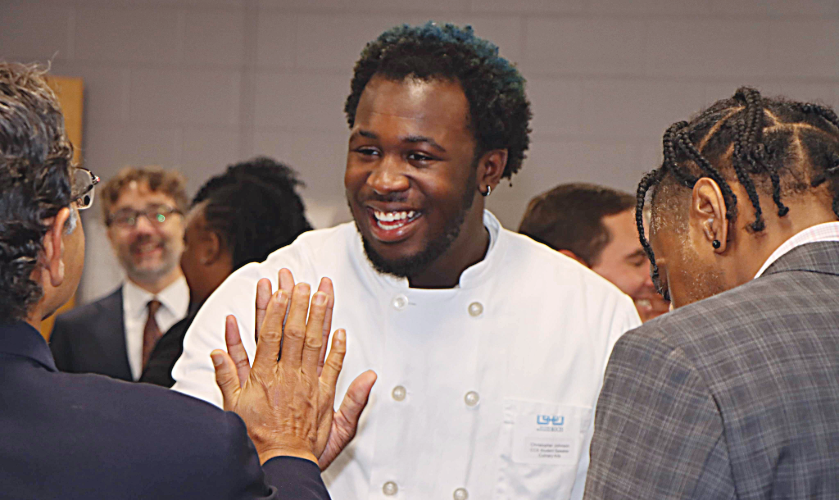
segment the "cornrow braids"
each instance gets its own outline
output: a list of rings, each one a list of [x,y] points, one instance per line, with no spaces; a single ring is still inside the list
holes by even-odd
[[[217,234],[230,252],[234,271],[249,262],[257,262],[265,260],[271,252],[289,244],[302,233],[313,228],[306,217],[304,203],[297,191],[305,185],[297,178],[296,172],[288,166],[267,157],[257,157],[228,167],[225,172],[208,180],[199,190],[192,202],[192,207],[203,204],[202,212],[208,228]],[[265,220],[270,220],[271,224],[265,224]]]
[[[839,117],[831,108],[818,104],[797,102],[779,98],[764,98],[754,88],[742,87],[731,98],[718,101],[689,122],[681,121],[670,126],[663,135],[663,160],[660,167],[645,175],[638,186],[636,196],[636,223],[641,244],[651,260],[653,281],[658,285],[658,272],[653,251],[644,233],[643,210],[648,194],[652,194],[651,203],[656,206],[678,189],[692,189],[700,177],[709,177],[718,184],[723,194],[728,220],[735,221],[737,216],[737,198],[729,183],[735,178],[745,190],[755,211],[755,220],[748,225],[755,233],[766,229],[758,188],[770,193],[779,217],[785,217],[790,211],[781,199],[785,192],[802,192],[830,182],[833,212],[839,217]],[[669,189],[658,189],[666,185]]]

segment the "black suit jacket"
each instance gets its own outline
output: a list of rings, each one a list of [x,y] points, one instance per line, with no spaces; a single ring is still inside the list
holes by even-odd
[[[45,342],[35,329],[24,323],[0,324],[0,474],[0,497],[16,499],[262,499],[322,499],[330,498],[320,478],[318,466],[310,461],[288,457],[273,458],[260,467],[258,457],[240,417],[193,398],[148,384],[131,384],[98,375],[78,375],[58,372]]]
[[[127,381],[133,380],[127,354],[124,324],[122,286],[109,295],[95,302],[74,309],[64,314],[57,316],[50,339],[50,347],[59,370],[72,373],[96,373]]]
[[[839,499],[839,242],[818,242],[798,246],[772,264],[761,277],[719,295],[682,307],[623,335],[613,349],[596,409],[595,427],[585,492],[585,499],[635,498],[648,499]]]

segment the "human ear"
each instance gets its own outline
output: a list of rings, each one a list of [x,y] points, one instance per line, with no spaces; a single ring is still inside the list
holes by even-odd
[[[64,254],[64,247],[63,236],[65,232],[65,225],[70,215],[70,208],[62,208],[58,213],[51,221],[47,221],[48,225],[48,229],[43,241],[44,246],[43,263],[50,280],[51,287],[57,287],[61,285],[63,281],[65,271],[63,258]]]
[[[220,236],[216,232],[207,230],[202,236],[202,248],[200,252],[200,263],[205,266],[209,266],[217,262],[222,257],[224,250]]]
[[[697,227],[706,243],[713,248],[715,253],[720,254],[724,253],[727,247],[728,239],[728,232],[727,211],[725,203],[725,199],[719,186],[715,181],[704,176],[696,182],[692,191],[690,211],[689,215],[692,227]]]
[[[477,173],[478,189],[483,193],[487,192],[487,187],[493,189],[498,185],[506,167],[508,158],[508,149],[490,150],[483,154],[479,160]]]

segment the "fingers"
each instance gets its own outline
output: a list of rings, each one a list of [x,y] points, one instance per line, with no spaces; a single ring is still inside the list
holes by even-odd
[[[301,368],[304,375],[309,376],[314,380],[318,378],[320,355],[323,346],[323,342],[324,321],[328,305],[329,298],[326,293],[319,291],[313,295],[306,328],[306,337],[303,347]]]
[[[310,288],[308,284],[304,283],[298,283],[294,288],[291,297],[288,315],[284,329],[284,337],[282,349],[281,362],[284,367],[293,370],[299,370],[301,367],[301,358],[304,344],[306,340],[306,324],[310,293]]]
[[[377,374],[370,369],[360,375],[351,383],[343,400],[340,406],[339,411],[343,416],[348,427],[344,430],[348,432],[351,436],[355,434],[360,416],[368,402],[371,390],[377,379]]]
[[[341,371],[344,357],[346,353],[346,333],[342,328],[335,332],[330,350],[320,377],[321,381],[328,386],[333,395],[338,377]]]
[[[259,329],[263,323],[266,311],[272,295],[272,286],[270,280],[266,278],[258,280],[257,286],[255,310],[254,335],[255,341],[259,336]]]
[[[330,279],[325,277],[326,278],[321,279],[318,291],[325,292],[328,296],[328,301],[324,318],[322,338],[322,344],[318,362],[318,366],[317,375],[320,376],[322,372],[327,351],[329,337],[331,330],[332,318],[335,299],[334,298],[334,290],[332,282]]]
[[[283,268],[278,273],[278,287],[282,290],[290,297],[292,293],[295,283],[292,273],[289,269]]]
[[[273,372],[276,367],[280,350],[280,346],[283,336],[282,332],[284,319],[288,302],[288,296],[282,290],[278,290],[272,296],[267,308],[264,320],[260,330],[260,335],[258,341],[252,370],[258,370],[263,373]]]
[[[211,357],[215,371],[216,382],[222,393],[223,399],[223,408],[228,411],[235,408],[238,398],[239,393],[241,390],[235,364],[228,354],[220,350],[215,350],[211,352]]]
[[[244,384],[249,375],[250,369],[250,364],[248,356],[242,342],[236,318],[232,315],[226,316],[225,331],[225,340],[228,354],[235,366],[240,386]]]

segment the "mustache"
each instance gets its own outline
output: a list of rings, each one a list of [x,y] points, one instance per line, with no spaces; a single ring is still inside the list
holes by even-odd
[[[380,194],[375,192],[365,198],[362,202],[375,201],[386,203],[401,202],[407,201],[408,197],[406,193],[395,192],[386,194]]]
[[[139,247],[150,243],[161,245],[165,248],[167,246],[167,242],[162,238],[158,237],[144,236],[139,237],[129,245],[129,250],[132,252],[137,252],[139,249]]]

